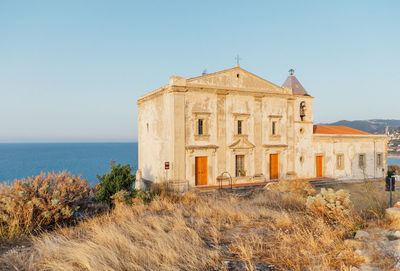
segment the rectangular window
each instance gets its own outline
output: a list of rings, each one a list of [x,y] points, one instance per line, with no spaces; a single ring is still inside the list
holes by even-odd
[[[272,122],[272,126],[271,131],[272,131],[272,135],[276,135],[276,122]]]
[[[244,161],[244,155],[236,155],[235,163],[236,173],[236,177],[241,176],[245,176]]]
[[[342,154],[337,154],[336,158],[337,162],[337,169],[343,169],[344,167],[344,155]]]
[[[359,157],[359,166],[360,168],[364,168],[365,166],[365,156],[364,154],[360,154]]]
[[[198,119],[198,135],[202,135],[203,133],[203,119]]]
[[[377,166],[382,166],[382,154],[377,154],[377,160],[376,158],[377,164]]]
[[[237,134],[240,135],[242,134],[242,120],[238,120],[237,123]]]

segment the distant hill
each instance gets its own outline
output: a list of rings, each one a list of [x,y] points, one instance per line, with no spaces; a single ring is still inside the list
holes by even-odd
[[[343,120],[333,123],[325,123],[322,125],[330,125],[347,126],[356,129],[375,134],[381,134],[385,133],[386,126],[389,126],[389,131],[396,130],[400,129],[400,120],[384,119],[373,119],[369,120],[359,120],[351,121]]]

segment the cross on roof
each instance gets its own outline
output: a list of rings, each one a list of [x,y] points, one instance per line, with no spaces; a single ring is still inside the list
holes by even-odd
[[[294,69],[290,69],[289,72],[290,75],[292,76],[294,73]]]
[[[239,63],[241,59],[238,54],[235,59],[236,59],[236,65],[238,66],[241,64]]]

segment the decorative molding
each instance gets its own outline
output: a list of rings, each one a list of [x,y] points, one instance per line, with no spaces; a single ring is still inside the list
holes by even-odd
[[[237,140],[228,147],[232,149],[234,150],[237,149],[251,149],[255,148],[255,145],[250,142],[247,138],[241,137],[243,138],[241,138]]]
[[[211,112],[207,112],[193,111],[192,114],[197,116],[198,115],[211,115]]]
[[[251,115],[248,113],[232,113],[233,116],[238,117],[242,117],[247,118]]]
[[[236,139],[243,138],[248,139],[248,135],[246,134],[235,134],[233,135],[234,139]]]
[[[281,136],[279,135],[270,135],[269,138],[270,136],[270,140],[275,141],[280,140]]]
[[[311,121],[294,121],[294,123],[299,123],[308,124],[312,124],[315,122]]]
[[[195,140],[209,140],[210,136],[209,134],[205,134],[199,135],[200,134],[195,134],[194,136]]]
[[[188,145],[190,146],[186,146],[186,150],[190,150],[205,149],[216,149],[219,147],[216,145]]]
[[[282,115],[277,115],[271,114],[267,116],[270,118],[282,118]]]
[[[284,148],[289,146],[286,144],[263,144],[263,147],[266,148]]]

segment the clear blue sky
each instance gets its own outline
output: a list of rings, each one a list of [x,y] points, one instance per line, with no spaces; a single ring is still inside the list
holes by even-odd
[[[137,141],[137,112],[136,101],[141,95],[168,83],[169,75],[198,76],[205,68],[209,73],[234,66],[236,53],[242,58],[241,67],[279,85],[283,83],[290,68],[294,68],[298,79],[315,99],[315,122],[330,122],[343,119],[400,118],[400,79],[400,1],[168,1],[72,1],[34,1],[0,0],[0,142]]]

